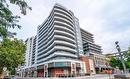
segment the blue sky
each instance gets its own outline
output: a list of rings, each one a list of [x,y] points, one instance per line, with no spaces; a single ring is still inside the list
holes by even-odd
[[[46,18],[49,14],[51,10],[55,3],[59,3],[66,7],[72,11],[74,12],[75,16],[79,19],[80,27],[94,34],[95,43],[100,45],[101,47],[102,45],[103,53],[112,53],[116,51],[115,48],[114,42],[119,40],[122,50],[126,50],[130,44],[130,0],[26,0],[31,7],[32,7],[32,11],[28,11],[28,13],[26,16],[22,16],[21,14],[22,19],[21,17],[19,24],[23,26],[22,27],[19,31],[19,29],[15,29],[13,30],[17,32],[17,37],[24,40],[29,37],[32,36],[36,35],[37,26],[41,24]],[[14,13],[19,15],[21,13],[16,9],[20,9],[17,7],[15,7],[15,9],[13,5],[10,7]]]

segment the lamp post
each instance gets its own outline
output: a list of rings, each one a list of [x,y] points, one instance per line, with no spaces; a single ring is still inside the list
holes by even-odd
[[[121,51],[120,47],[118,43],[120,42],[116,41],[115,44],[116,44],[116,48],[119,54],[120,59],[123,66],[124,72],[126,75],[126,68],[123,57],[121,53]]]

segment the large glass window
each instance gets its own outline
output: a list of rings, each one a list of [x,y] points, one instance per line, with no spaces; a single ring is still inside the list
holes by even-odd
[[[67,63],[65,62],[55,62],[55,67],[63,67],[67,66]]]

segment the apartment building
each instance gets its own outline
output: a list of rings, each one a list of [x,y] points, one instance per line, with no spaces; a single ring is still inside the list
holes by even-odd
[[[25,42],[25,43],[27,47],[26,46],[25,59],[25,67],[29,67],[35,64],[35,60],[36,48],[36,36],[35,36],[28,38]]]
[[[74,13],[63,6],[58,4],[55,4],[49,15],[42,24],[38,26],[37,31],[37,35],[34,37],[28,38],[26,41],[27,46],[26,55],[26,61],[24,69],[24,76],[28,76],[47,77],[52,77],[71,76],[76,76],[88,74],[95,74],[95,62],[93,58],[87,57],[94,53],[101,54],[101,47],[97,45],[94,43],[93,34],[90,33],[82,29],[80,29],[79,21],[78,18],[75,17]]]
[[[78,19],[74,16],[73,12],[62,6],[58,4],[55,4],[52,10],[49,15],[43,23],[39,26],[38,25],[37,36],[37,55],[36,59],[37,69],[37,74],[39,77],[60,76],[72,76],[81,74],[85,73],[84,61],[79,60],[79,53],[83,52],[82,42],[81,37],[79,24]]]
[[[101,46],[100,46],[96,44],[95,45],[93,34],[90,33],[90,32],[83,30],[85,29],[79,29],[81,30],[81,34],[83,46],[84,54],[86,54],[88,56],[93,53],[96,53],[101,54],[102,53],[101,48]]]
[[[106,57],[102,54],[102,51],[101,46],[100,46],[96,44],[95,45],[93,34],[89,33],[90,32],[83,30],[85,29],[79,29],[81,30],[81,34],[83,46],[84,54],[85,55],[87,56],[94,61],[94,64],[95,70],[97,74],[100,73],[108,73],[109,70],[110,72],[112,68],[110,66],[107,60],[106,61]]]

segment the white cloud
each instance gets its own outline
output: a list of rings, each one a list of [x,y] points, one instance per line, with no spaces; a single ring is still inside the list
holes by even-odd
[[[36,35],[36,27],[42,23],[49,14],[50,11],[56,2],[60,3],[61,4],[74,12],[78,19],[79,17],[80,25],[81,27],[90,32],[94,34],[95,39],[96,43],[102,46],[104,53],[108,53],[113,51],[114,47],[115,49],[114,42],[117,40],[119,40],[122,48],[124,49],[128,49],[127,48],[130,43],[130,36],[129,38],[130,30],[130,23],[126,21],[130,21],[129,16],[130,18],[130,8],[129,10],[130,4],[129,6],[130,2],[129,0],[81,0],[59,0],[31,0],[30,2],[29,0],[29,5],[33,7],[31,8],[34,9],[21,19],[20,23],[23,27],[22,26],[22,30],[18,30],[18,37],[21,38],[26,38],[34,35],[35,33]]]
[[[130,13],[130,9],[126,8],[130,5],[126,5],[127,3],[121,1],[113,0],[94,0],[90,5],[89,3],[89,7],[88,7],[85,12],[83,8],[84,15],[83,13],[81,18],[80,16],[80,23],[81,27],[82,27],[87,30],[93,33],[94,34],[96,43],[100,44],[102,46],[104,53],[106,53],[115,52],[116,50],[113,51],[114,48],[115,50],[115,47],[114,42],[116,41],[120,41],[121,46],[123,50],[126,50],[128,46],[130,43],[130,39],[129,35],[130,24],[128,24],[129,26],[126,26],[125,23],[126,21],[130,20],[129,18],[128,20],[128,16],[130,17],[128,14],[129,11]],[[124,29],[125,28],[127,29]]]

